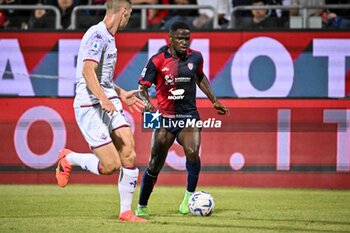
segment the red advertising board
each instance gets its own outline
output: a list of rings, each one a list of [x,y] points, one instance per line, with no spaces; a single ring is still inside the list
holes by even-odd
[[[220,100],[230,109],[230,116],[218,116],[208,100],[198,99],[197,104],[203,121],[221,121],[220,128],[202,129],[202,143],[200,151],[202,171],[198,185],[262,187],[289,187],[350,189],[350,130],[349,126],[350,116],[350,100],[316,99],[224,99]],[[58,149],[66,147],[78,152],[90,152],[75,122],[72,98],[0,98],[0,183],[55,183],[54,173]],[[183,150],[176,144],[170,148],[165,166],[158,180],[160,185],[184,185],[186,181]],[[132,125],[136,144],[137,164],[142,170],[147,166],[150,150],[151,131],[143,128],[143,119],[140,113],[126,113]],[[116,183],[116,176],[94,176],[76,167],[71,177],[71,183]]]
[[[203,69],[210,80],[214,91],[218,97],[261,98],[341,98],[350,96],[350,62],[348,58],[350,54],[350,32],[344,31],[302,31],[268,32],[264,31],[254,32],[229,31],[225,32],[195,32],[191,33],[190,47],[201,52],[204,60]],[[27,96],[47,96],[74,97],[74,91],[76,68],[76,61],[83,32],[0,32],[0,95]],[[118,49],[118,62],[116,66],[114,78],[118,85],[128,90],[137,88],[137,81],[149,57],[153,56],[162,46],[167,44],[168,32],[120,32],[116,37],[116,45]]]

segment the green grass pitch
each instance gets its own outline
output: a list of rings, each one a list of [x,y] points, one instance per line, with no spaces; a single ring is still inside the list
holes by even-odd
[[[199,232],[203,233],[212,232],[311,232],[319,233],[327,232],[350,232],[350,190],[275,189],[218,187],[200,187],[196,190],[202,190],[212,193],[216,203],[216,208],[213,214],[209,217],[182,216],[177,210],[184,193],[184,187],[174,187],[156,186],[149,204],[149,210],[152,215],[147,223],[122,223],[117,220],[119,206],[117,186],[109,185],[70,185],[63,189],[53,185],[0,185],[0,233],[15,232],[61,233],[98,232],[140,232],[144,233],[169,232]],[[134,209],[138,196],[138,191],[134,199]]]

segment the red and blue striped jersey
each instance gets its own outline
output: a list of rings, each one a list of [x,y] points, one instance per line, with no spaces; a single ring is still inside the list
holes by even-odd
[[[150,58],[140,77],[139,84],[149,87],[153,84],[156,86],[156,95],[158,102],[158,108],[163,116],[172,116],[187,115],[197,111],[196,104],[196,80],[203,78],[203,55],[198,51],[187,49],[186,55],[181,59],[173,58],[168,50],[168,46],[162,49],[156,54]]]

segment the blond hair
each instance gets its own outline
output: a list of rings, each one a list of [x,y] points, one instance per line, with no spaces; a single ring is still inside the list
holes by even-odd
[[[126,3],[126,5],[127,3],[130,7],[132,4],[130,0],[107,0],[106,3],[106,10],[109,11],[118,11],[121,7],[122,6]]]

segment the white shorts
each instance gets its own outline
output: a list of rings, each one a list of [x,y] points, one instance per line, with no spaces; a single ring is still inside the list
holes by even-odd
[[[96,104],[92,106],[76,107],[74,108],[76,121],[85,139],[89,145],[92,149],[97,148],[112,142],[111,135],[110,137],[111,132],[119,128],[124,127],[129,127],[130,125],[125,116],[123,112],[122,106],[118,98],[114,99],[111,99],[112,103],[116,106],[117,111],[112,115],[103,110],[100,104]]]

